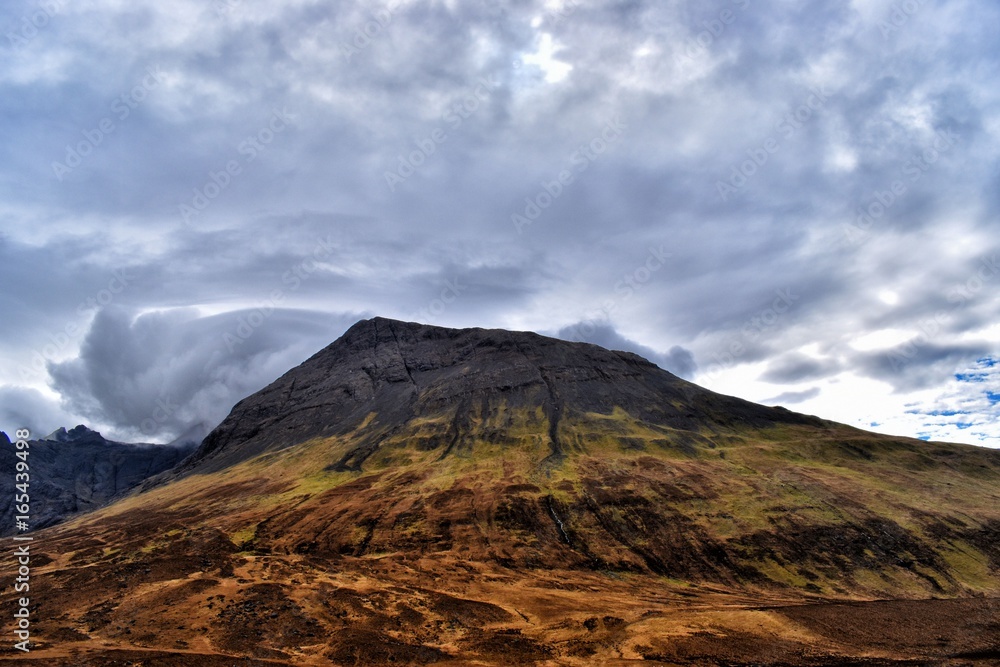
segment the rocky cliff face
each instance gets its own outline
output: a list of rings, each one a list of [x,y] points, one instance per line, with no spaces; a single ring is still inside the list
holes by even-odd
[[[561,439],[559,421],[588,413],[608,414],[619,408],[638,420],[690,435],[688,442],[731,428],[759,428],[781,424],[823,425],[822,420],[713,393],[679,378],[632,353],[611,351],[590,344],[566,342],[527,332],[477,329],[453,329],[375,318],[354,324],[341,338],[259,392],[238,403],[224,422],[209,435],[187,467],[201,471],[214,470],[309,439],[349,433],[374,414],[369,442],[335,465],[356,469],[379,447],[378,442],[413,420],[447,413],[452,422],[446,433],[419,435],[429,440],[423,446],[448,448],[482,434],[499,441],[508,437],[501,429],[489,434],[476,433],[476,423],[495,411],[542,410],[553,459],[563,456],[572,444]]]
[[[68,431],[63,427],[43,439],[31,440],[29,449],[31,529],[36,530],[59,522],[70,516],[97,508],[148,478],[176,465],[195,450],[195,443],[167,447],[158,445],[121,443],[106,440],[99,433],[80,425]],[[15,534],[14,519],[15,467],[18,460],[6,434],[0,433],[0,537]]]

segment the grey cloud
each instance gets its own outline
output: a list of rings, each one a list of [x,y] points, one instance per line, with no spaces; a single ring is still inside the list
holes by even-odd
[[[675,345],[668,350],[668,352],[661,354],[661,360],[660,365],[665,369],[681,377],[691,379],[698,368],[692,353],[680,346]]]
[[[409,3],[350,59],[343,50],[376,11],[366,3],[240,3],[217,16],[211,3],[188,1],[142,7],[109,1],[71,4],[22,50],[5,49],[0,70],[0,224],[0,264],[4,377],[18,380],[17,363],[72,323],[82,330],[48,362],[73,354],[94,311],[77,305],[105,289],[114,269],[128,266],[136,278],[111,304],[135,312],[199,305],[214,312],[252,309],[280,290],[283,308],[312,312],[306,330],[327,312],[366,312],[455,326],[520,324],[547,331],[571,321],[602,321],[609,302],[618,332],[644,331],[645,355],[695,380],[739,343],[735,363],[768,362],[763,380],[791,382],[839,371],[889,379],[898,390],[932,386],[980,347],[956,342],[964,332],[983,329],[1000,316],[992,286],[954,312],[933,343],[955,351],[941,359],[929,347],[896,372],[875,354],[854,354],[844,341],[877,329],[911,329],[948,304],[949,286],[967,280],[978,248],[991,243],[998,211],[996,142],[987,119],[996,102],[998,52],[994,32],[1000,10],[984,3],[924,4],[903,28],[884,39],[877,29],[885,7],[825,0],[807,7],[751,3],[692,61],[674,57],[731,3],[593,1],[557,20],[540,0],[511,3]],[[97,418],[114,411],[113,379],[82,361],[54,366],[62,386]],[[864,244],[846,243],[844,227],[897,178],[908,188],[870,227]],[[51,168],[105,116],[116,128],[60,182]],[[567,168],[575,180],[519,235],[510,219]],[[943,128],[960,134],[960,143],[912,181],[904,166]],[[437,129],[448,136],[393,193],[383,176]],[[781,145],[726,202],[715,189],[770,138]],[[615,285],[661,243],[673,254],[670,261],[628,296]],[[616,116],[628,125],[619,140],[577,172],[572,157]],[[525,57],[540,45],[543,32],[551,35],[558,59],[574,67],[563,81],[546,82],[543,70]],[[187,226],[178,212],[232,161],[240,170]],[[155,65],[165,76],[124,119],[111,109]],[[239,147],[265,129],[270,113],[286,108],[295,119],[251,158]],[[779,289],[793,289],[802,298],[766,329],[754,326]],[[819,85],[827,98],[794,132],[778,124]],[[457,126],[444,112],[469,96],[483,77],[497,84]],[[787,353],[812,344],[842,365],[812,368]],[[155,381],[138,378],[135,363],[117,369],[148,403]],[[323,261],[299,277],[319,238],[331,240]],[[128,404],[111,423],[135,425],[144,409]],[[195,318],[168,324],[175,333],[213,322]],[[124,338],[151,335],[120,323],[109,331]],[[878,300],[879,290],[892,287],[901,300],[890,308]],[[15,2],[4,9],[14,20],[35,5]],[[291,341],[259,332],[277,350]],[[619,347],[630,343],[615,331],[605,341]],[[167,385],[194,393],[177,375]],[[100,355],[89,337],[82,353]],[[457,279],[461,295],[444,291]]]
[[[522,303],[540,288],[544,274],[533,264],[486,266],[453,265],[449,262],[434,272],[413,276],[409,282],[415,293],[414,302],[416,306],[405,319],[433,324],[461,321],[469,322],[484,321],[499,308],[510,308]]]
[[[820,360],[812,358],[799,354],[789,354],[779,358],[770,365],[767,371],[759,377],[762,381],[780,384],[793,384],[818,379],[836,374],[841,368],[836,361],[828,359]]]
[[[146,313],[137,317],[120,308],[99,311],[84,341],[79,358],[49,366],[54,388],[63,396],[67,407],[98,424],[108,424],[125,439],[169,441],[195,424],[217,425],[238,400],[259,389],[334,340],[360,316],[289,310],[247,310],[200,318],[193,309]]]
[[[665,354],[624,337],[611,324],[589,321],[583,321],[559,329],[555,336],[565,340],[592,343],[613,350],[633,352],[655,363],[661,367],[683,378],[690,378],[698,368],[691,352],[677,345],[670,348]]]
[[[807,390],[795,392],[796,391],[785,392],[772,398],[766,399],[760,402],[766,405],[797,404],[815,398],[820,395],[821,389],[816,387]]]
[[[0,429],[12,437],[16,430],[25,428],[29,430],[33,439],[43,437],[57,428],[78,421],[78,417],[62,409],[58,403],[35,389],[12,386],[0,386]]]
[[[876,352],[860,353],[851,361],[850,368],[868,377],[890,383],[897,392],[921,390],[950,381],[956,372],[962,369],[976,359],[997,353],[997,346],[984,343],[975,343],[948,345],[927,341],[926,337],[917,337],[906,343]]]

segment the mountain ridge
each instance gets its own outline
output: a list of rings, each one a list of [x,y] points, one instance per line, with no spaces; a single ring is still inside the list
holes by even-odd
[[[189,442],[171,446],[145,443],[125,443],[106,439],[99,433],[81,424],[68,430],[64,426],[41,439],[29,439],[29,462],[31,474],[31,529],[35,530],[56,524],[72,516],[93,510],[126,493],[147,479],[174,467],[195,450],[197,443]],[[0,536],[12,535],[18,532],[15,526],[15,468],[18,460],[6,434],[0,431],[0,441],[6,440],[0,452]]]
[[[553,426],[549,438],[558,450],[559,391],[566,382],[647,380],[655,376],[660,390],[679,400],[691,394],[721,423],[741,421],[747,424],[798,423],[822,426],[823,420],[778,408],[760,406],[744,400],[711,392],[675,376],[633,352],[607,350],[592,344],[559,340],[535,333],[476,328],[458,330],[378,317],[359,321],[334,342],[251,397],[238,402],[229,416],[205,438],[200,449],[188,463],[189,468],[219,455],[228,443],[237,441],[254,456],[270,450],[277,441],[345,432],[365,419],[372,406],[364,402],[372,400],[384,421],[413,416],[415,410],[405,411],[415,397],[415,374],[422,379],[472,361],[480,364],[478,374],[486,377],[481,383],[469,378],[467,373],[451,372],[448,378],[481,400],[485,389],[523,400],[518,394],[544,388],[539,397]],[[638,418],[667,420],[680,429],[696,432],[705,424],[702,414],[695,420],[653,405],[655,398],[645,391],[627,401],[626,391],[618,391],[616,396],[589,396],[577,391],[572,397],[581,409],[608,410],[617,398],[619,407],[638,409]],[[450,358],[437,358],[422,347],[445,342],[470,348]],[[296,412],[310,412],[310,420],[295,422],[279,412],[288,404],[296,405]],[[560,350],[565,366],[542,362],[545,353]],[[499,353],[492,359],[475,359],[476,350],[494,346]],[[597,373],[596,377],[553,377],[553,371],[579,375],[589,368]],[[335,377],[347,375],[346,380],[332,385],[322,379],[323,370]],[[456,397],[443,393],[430,401],[443,403]],[[262,433],[261,419],[278,434]],[[330,396],[346,393],[350,400],[335,401]],[[310,391],[323,396],[310,405]],[[380,397],[376,393],[394,385],[395,389]],[[434,405],[420,404],[419,409],[436,409]],[[236,457],[229,457],[223,464],[233,463]]]
[[[49,642],[35,664],[78,665],[58,651],[57,637],[97,664],[140,659],[156,665],[224,665],[240,659],[278,665],[505,664],[543,665],[708,664],[792,666],[843,665],[989,665],[1000,644],[1000,451],[883,435],[707,391],[633,355],[527,333],[480,329],[457,330],[376,318],[364,321],[264,389],[241,401],[183,465],[151,479],[119,501],[42,532],[36,594],[48,607],[37,628]]]

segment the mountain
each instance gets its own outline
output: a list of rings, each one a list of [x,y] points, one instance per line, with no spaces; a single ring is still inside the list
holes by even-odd
[[[334,469],[358,471],[386,437],[405,433],[416,448],[445,454],[470,448],[480,438],[499,446],[516,447],[541,436],[549,448],[548,462],[555,464],[571,452],[584,450],[582,435],[562,430],[582,420],[597,427],[586,415],[608,415],[618,408],[634,421],[661,427],[665,446],[690,450],[714,444],[708,436],[736,428],[760,428],[779,424],[823,426],[821,420],[716,394],[673,376],[633,353],[609,351],[589,344],[567,342],[529,333],[477,329],[455,330],[376,318],[352,326],[339,340],[259,392],[237,404],[227,419],[206,438],[188,467],[208,473],[316,437],[346,436],[364,426],[361,442],[332,465]],[[512,426],[545,425],[541,433],[525,434]],[[503,417],[491,426],[489,419]]]
[[[56,524],[70,516],[95,509],[138,485],[143,480],[175,466],[195,449],[198,443],[190,442],[174,446],[123,443],[106,440],[101,434],[81,425],[68,431],[62,427],[41,440],[29,440],[29,471],[31,478],[29,492],[31,515],[30,528],[35,530]],[[0,433],[0,537],[19,533],[15,526],[15,467],[18,460],[6,434]]]
[[[185,462],[148,480],[127,498],[39,534],[37,658],[47,665],[140,661],[148,665],[227,665],[239,660],[262,665],[506,664],[831,665],[995,664],[1000,647],[1000,451],[886,436],[714,393],[678,378],[633,354],[521,332],[444,328],[377,318],[359,322],[332,344],[237,406]]]

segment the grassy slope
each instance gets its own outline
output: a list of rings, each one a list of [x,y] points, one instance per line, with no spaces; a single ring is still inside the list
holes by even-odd
[[[998,590],[998,551],[989,541],[1000,522],[1000,455],[985,449],[884,437],[833,424],[826,430],[797,427],[700,438],[635,422],[624,413],[579,415],[562,421],[559,433],[566,456],[553,462],[542,410],[512,414],[499,410],[484,418],[477,416],[442,460],[442,448],[426,448],[447,435],[450,416],[424,417],[387,438],[365,426],[347,438],[318,440],[262,457],[210,477],[195,476],[118,504],[85,521],[108,525],[115,515],[139,507],[162,507],[192,518],[191,529],[201,525],[219,528],[240,548],[280,552],[304,551],[307,542],[324,554],[456,551],[470,558],[527,566],[551,563],[569,567],[654,573],[672,578],[716,581],[753,588],[781,585],[823,595],[912,596],[979,593]],[[326,470],[330,463],[375,436],[382,444],[360,472]],[[676,566],[674,549],[656,537],[666,533],[703,552]]]
[[[172,656],[149,664],[210,664],[220,655],[249,656],[282,664],[422,664],[456,655],[474,659],[470,664],[613,664],[616,659],[660,658],[684,664],[706,654],[757,661],[771,654],[784,665],[806,656],[871,656],[873,647],[828,638],[808,615],[759,608],[813,600],[995,596],[1000,590],[1000,455],[988,450],[883,437],[836,425],[694,435],[637,422],[623,412],[562,416],[557,434],[564,456],[554,457],[544,412],[500,409],[472,414],[457,432],[455,415],[426,415],[391,434],[380,430],[375,414],[348,437],[312,440],[211,475],[187,477],[39,534],[36,559],[38,612],[43,664],[57,665],[67,647],[94,652],[156,648]],[[359,472],[330,470],[331,463],[376,440],[381,444]],[[953,643],[978,651],[980,631],[963,627],[939,631]],[[992,623],[989,609],[978,609],[969,623]],[[897,658],[928,655],[898,649]],[[930,611],[922,623],[939,622]]]

